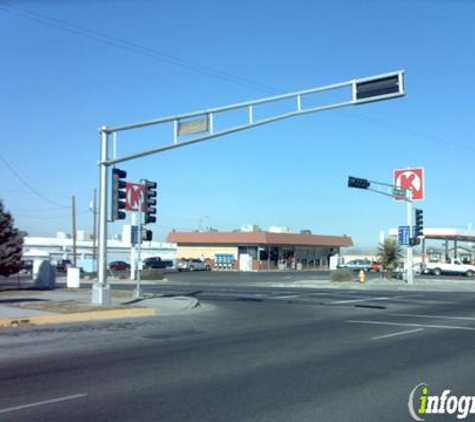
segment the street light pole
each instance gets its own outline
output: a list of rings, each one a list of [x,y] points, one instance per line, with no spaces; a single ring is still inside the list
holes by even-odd
[[[107,284],[106,266],[107,246],[107,203],[108,191],[108,167],[106,163],[108,159],[108,142],[109,134],[105,126],[100,129],[101,141],[101,158],[99,163],[100,175],[99,217],[98,261],[98,277],[97,282],[93,285],[92,303],[96,304],[105,305],[110,303],[110,288]]]

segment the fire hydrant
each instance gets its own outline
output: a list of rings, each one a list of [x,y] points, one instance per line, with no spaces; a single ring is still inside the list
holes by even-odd
[[[359,282],[361,283],[365,282],[365,272],[362,268],[359,272],[358,277]]]

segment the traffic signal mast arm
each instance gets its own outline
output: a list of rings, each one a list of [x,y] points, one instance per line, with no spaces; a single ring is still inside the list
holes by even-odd
[[[414,232],[413,229],[413,212],[412,189],[405,189],[395,185],[382,182],[371,181],[367,179],[349,176],[348,181],[348,187],[369,190],[376,193],[405,201],[407,205],[407,210],[406,217],[410,240],[407,248],[406,269],[407,284],[414,284],[413,263],[413,252],[412,248],[420,242],[419,236],[423,236],[423,211],[419,209],[415,209],[415,221]],[[376,185],[376,189],[369,189],[372,185]],[[390,194],[388,191],[390,188]]]
[[[114,133],[157,125],[171,125],[173,143],[122,157],[103,160],[102,164],[111,165],[199,142],[300,115],[389,99],[404,96],[404,70],[393,72],[300,91],[215,108],[173,116],[112,128],[103,127],[101,131],[108,135]],[[327,91],[340,90],[348,88],[348,100],[316,106],[305,106],[304,101],[311,95]],[[227,112],[241,109],[247,118],[247,123],[228,127],[218,131],[215,130],[215,120]],[[263,106],[284,101],[288,100],[290,111],[265,118],[257,118],[256,113]]]
[[[386,196],[399,199],[408,202],[413,202],[409,197],[410,191],[395,185],[382,182],[374,181],[362,178],[355,177],[353,176],[349,176],[348,181],[348,187],[362,189],[377,193]]]
[[[98,258],[98,281],[93,287],[93,303],[104,304],[110,302],[110,296],[107,280],[106,264],[107,260],[107,229],[108,171],[109,167],[118,163],[124,162],[222,136],[305,114],[351,106],[401,97],[405,95],[404,80],[404,70],[393,72],[310,89],[226,106],[197,112],[156,119],[149,121],[112,128],[104,126],[100,128],[101,144],[101,150],[99,164],[100,182]],[[171,143],[143,151],[120,157],[109,158],[109,138],[111,134],[161,124],[171,126],[172,132]],[[348,99],[340,102],[330,102],[326,104],[316,106],[311,103],[307,96],[327,91],[344,89],[348,90]],[[247,115],[247,123],[235,125],[216,131],[215,119],[220,117],[224,112],[241,110]],[[270,117],[258,118],[254,113],[262,106],[266,104],[274,104],[286,100],[290,110],[283,113],[269,113]],[[153,207],[150,213],[152,223],[155,218]]]

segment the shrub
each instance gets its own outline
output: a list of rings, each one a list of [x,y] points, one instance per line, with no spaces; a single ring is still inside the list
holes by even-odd
[[[144,280],[162,280],[163,278],[163,270],[158,269],[146,268],[148,269],[144,269],[141,273],[141,279]]]
[[[332,281],[352,281],[354,276],[353,271],[346,269],[339,269],[337,270],[332,272],[332,273],[331,277]]]

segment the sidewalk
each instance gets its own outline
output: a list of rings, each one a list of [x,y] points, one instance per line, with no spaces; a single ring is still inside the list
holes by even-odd
[[[173,297],[163,297],[157,294],[144,294],[143,299],[135,300],[132,291],[126,291],[115,289],[111,291],[112,299],[111,304],[106,306],[96,305],[91,304],[91,289],[72,289],[60,288],[53,290],[37,290],[31,289],[9,290],[0,292],[0,328],[13,327],[23,325],[38,325],[100,320],[108,319],[171,315],[180,313],[199,306],[199,301],[195,298],[179,296]]]

